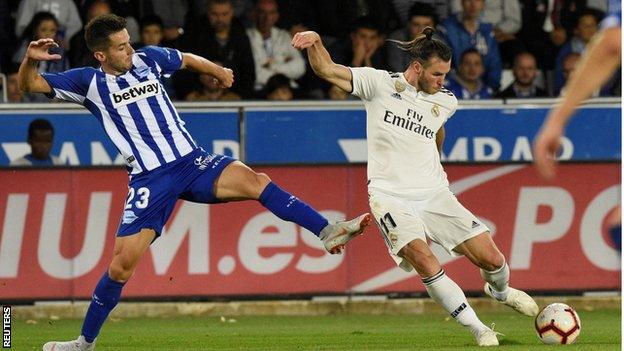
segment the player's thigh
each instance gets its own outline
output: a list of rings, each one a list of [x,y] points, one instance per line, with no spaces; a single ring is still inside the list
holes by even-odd
[[[219,176],[215,182],[214,187],[214,193],[217,199],[224,201],[233,201],[249,199],[258,199],[263,190],[271,181],[267,175],[262,173],[258,173],[239,161],[234,161],[227,166]]]
[[[401,249],[413,241],[418,239],[426,243],[426,237],[423,224],[421,220],[410,208],[410,204],[406,200],[370,189],[369,192],[369,204],[376,223],[394,261],[404,270],[409,271],[413,268],[412,264],[400,256]]]
[[[451,255],[456,256],[461,254],[454,250],[460,244],[489,230],[485,224],[461,204],[451,192],[447,190],[443,190],[435,195],[424,203],[420,205],[421,208],[419,212],[424,223],[428,237],[432,240],[440,245]]]

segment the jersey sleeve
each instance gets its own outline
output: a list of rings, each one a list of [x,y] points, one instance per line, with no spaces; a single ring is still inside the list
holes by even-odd
[[[371,100],[377,92],[381,76],[384,71],[377,70],[369,67],[359,67],[357,68],[349,67],[352,73],[352,81],[353,91],[350,93],[364,100]]]
[[[180,69],[182,65],[182,54],[179,50],[175,49],[153,46],[146,46],[139,51],[142,52],[150,59],[157,63],[160,67],[163,75],[169,75]]]
[[[42,73],[41,75],[48,83],[52,87],[52,92],[45,95],[50,98],[57,98],[65,101],[83,104],[88,90],[89,78],[88,80],[89,70],[93,70],[93,68],[87,67],[77,68],[58,73]]]

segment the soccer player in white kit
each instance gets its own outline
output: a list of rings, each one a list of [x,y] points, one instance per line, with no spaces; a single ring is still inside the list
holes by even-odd
[[[476,217],[461,205],[449,189],[449,183],[440,161],[440,152],[444,138],[444,123],[457,109],[457,100],[451,92],[443,88],[444,79],[451,66],[451,50],[445,43],[432,37],[435,30],[428,26],[420,36],[409,42],[397,42],[401,48],[411,53],[413,60],[403,73],[395,73],[369,68],[351,68],[334,63],[317,33],[310,31],[297,33],[291,42],[296,49],[306,49],[312,67],[318,76],[361,98],[364,102],[367,114],[369,204],[392,257],[400,267],[407,271],[414,269],[419,273],[429,295],[462,325],[468,327],[481,347],[498,345],[497,333],[482,323],[467,301],[462,289],[447,276],[427,243],[428,238],[444,247],[451,255],[463,255],[480,268],[486,294],[528,316],[537,316],[538,306],[530,296],[519,290],[509,287],[509,268],[503,256],[491,238],[488,228]]]

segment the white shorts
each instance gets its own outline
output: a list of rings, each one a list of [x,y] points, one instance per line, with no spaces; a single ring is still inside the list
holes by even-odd
[[[437,243],[453,256],[460,256],[453,249],[464,241],[489,230],[487,226],[463,206],[448,188],[441,190],[426,200],[415,200],[387,194],[375,189],[369,188],[369,206],[391,255],[397,264],[406,271],[411,271],[413,268],[410,263],[399,256],[399,251],[410,242],[416,239],[420,239],[427,242],[427,238]]]

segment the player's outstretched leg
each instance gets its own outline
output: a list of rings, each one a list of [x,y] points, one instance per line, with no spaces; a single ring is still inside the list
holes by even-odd
[[[486,282],[484,286],[485,293],[492,298],[506,305],[511,307],[520,313],[529,316],[536,316],[539,310],[538,306],[534,300],[527,294],[520,290],[509,287],[509,268],[506,262],[501,267],[492,271],[488,271],[481,269],[481,275]]]
[[[475,338],[478,346],[495,346],[499,345],[497,337],[498,333],[495,332],[490,328],[483,324],[467,301],[465,295],[459,286],[445,274],[444,270],[440,269],[438,273],[430,277],[424,278],[422,280],[429,295],[433,299],[447,311],[460,324],[468,328]]]
[[[309,205],[282,189],[273,182],[269,182],[260,195],[259,200],[261,204],[281,219],[288,221],[294,222],[309,230],[316,235],[322,240],[327,251],[333,254],[341,254],[347,243],[356,236],[361,234],[371,221],[370,214],[363,214],[351,220],[345,221],[341,221],[331,224],[325,218]]]

